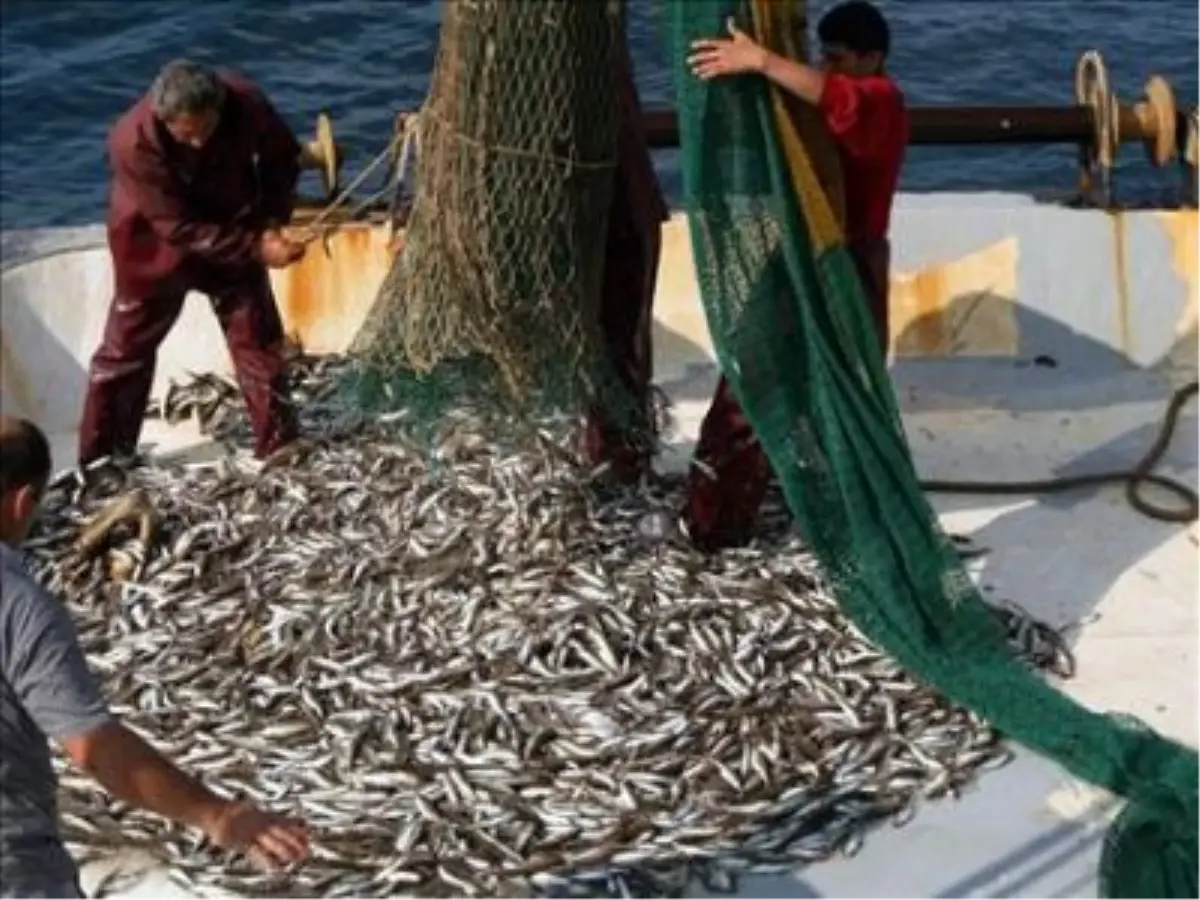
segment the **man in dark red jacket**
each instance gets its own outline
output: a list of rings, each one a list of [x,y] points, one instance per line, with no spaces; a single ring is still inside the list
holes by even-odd
[[[817,26],[826,65],[819,69],[773,54],[730,25],[731,39],[697,41],[689,64],[701,79],[756,72],[796,97],[817,107],[838,147],[844,182],[846,239],[866,291],[879,345],[886,355],[889,342],[888,289],[890,216],[909,137],[909,119],[903,94],[883,68],[890,48],[890,29],[883,15],[867,0],[849,0],[827,11]],[[693,466],[685,523],[693,540],[706,550],[741,542],[749,537],[771,478],[770,465],[723,376],[701,429],[695,455],[705,466]]]
[[[107,232],[114,268],[114,293],[101,346],[92,358],[80,436],[79,461],[84,464],[107,455],[135,454],[154,374],[157,350],[179,316],[187,291],[206,293],[222,327],[251,419],[256,457],[265,457],[294,438],[298,429],[288,397],[282,353],[283,330],[266,267],[284,268],[304,256],[304,245],[287,240],[279,230],[291,217],[300,166],[300,145],[262,92],[243,78],[178,59],[162,69],[148,93],[112,127],[107,141],[112,178]]]

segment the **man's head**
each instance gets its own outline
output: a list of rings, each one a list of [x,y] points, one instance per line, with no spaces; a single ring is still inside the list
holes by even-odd
[[[153,82],[150,92],[155,114],[175,140],[197,149],[203,147],[216,129],[219,122],[226,89],[213,70],[202,64],[179,58],[165,65]]]
[[[19,544],[27,535],[32,525],[51,473],[51,453],[46,437],[36,425],[26,420],[0,414],[0,543]]]
[[[868,0],[848,0],[829,10],[818,23],[818,34],[827,71],[857,77],[862,77],[880,73],[890,49],[890,28],[882,13]]]

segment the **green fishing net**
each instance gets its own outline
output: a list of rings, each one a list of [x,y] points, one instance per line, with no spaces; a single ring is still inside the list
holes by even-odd
[[[720,365],[773,465],[798,526],[832,581],[844,610],[861,629],[917,677],[988,720],[1012,739],[1052,759],[1074,775],[1124,798],[1126,806],[1107,836],[1099,877],[1104,897],[1197,897],[1197,753],[1122,718],[1091,712],[1055,690],[1011,656],[997,623],[975,589],[919,486],[881,352],[875,342],[864,294],[836,223],[836,200],[820,188],[830,163],[827,145],[803,113],[794,116],[777,90],[754,76],[701,82],[683,64],[692,40],[722,34],[727,15],[736,14],[741,26],[773,48],[797,57],[800,4],[765,0],[666,0],[677,90],[683,179],[698,281]]]

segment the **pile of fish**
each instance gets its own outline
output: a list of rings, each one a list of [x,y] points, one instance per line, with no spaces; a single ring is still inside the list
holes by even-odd
[[[495,444],[469,412],[451,417],[433,454],[407,437],[402,422],[347,416],[333,391],[337,362],[311,363],[298,384],[312,445],[291,459],[260,467],[235,454],[212,465],[114,464],[57,478],[27,552],[39,578],[69,603],[88,656],[123,718],[213,788],[303,816],[314,829],[314,857],[294,872],[268,877],[215,854],[188,833],[118,804],[86,777],[62,771],[64,837],[78,850],[137,845],[158,856],[189,889],[292,896],[679,895],[697,878],[712,890],[731,890],[741,872],[789,869],[859,847],[865,826],[886,817],[905,822],[923,799],[956,792],[982,769],[1003,764],[1010,755],[986,724],[910,679],[848,623],[778,503],[767,510],[763,537],[747,548],[702,556],[671,525],[684,485],[659,476],[635,488],[615,488],[579,467],[570,430],[551,423],[520,448]],[[236,442],[241,428],[237,392],[205,377],[169,395],[176,417],[188,395]],[[81,554],[80,532],[112,498],[133,491],[154,509],[139,528],[124,524]],[[1062,662],[1064,651],[1050,630],[1010,612],[1011,630],[1038,659]]]

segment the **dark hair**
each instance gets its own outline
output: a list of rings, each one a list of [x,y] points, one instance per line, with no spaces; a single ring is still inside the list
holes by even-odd
[[[52,464],[50,447],[42,430],[31,421],[4,416],[0,421],[0,493],[7,493],[30,485],[39,492],[44,489],[50,477]]]
[[[890,28],[883,14],[871,3],[866,0],[848,0],[829,10],[819,21],[817,30],[820,41],[825,44],[839,44],[856,53],[863,54],[875,52],[886,58],[890,50]]]

